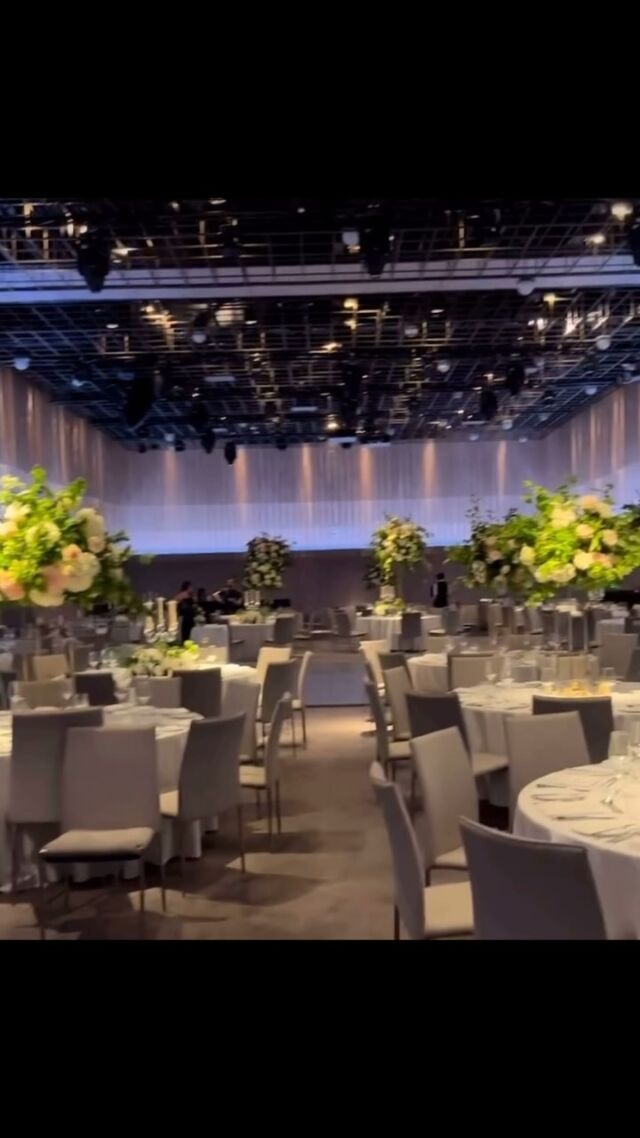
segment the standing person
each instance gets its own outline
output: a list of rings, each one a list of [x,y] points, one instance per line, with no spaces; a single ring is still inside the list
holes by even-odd
[[[448,586],[444,572],[440,572],[436,575],[436,579],[431,588],[431,595],[433,607],[443,608],[448,606]]]
[[[195,606],[192,587],[190,581],[185,581],[176,595],[177,608],[179,620],[179,639],[182,644],[190,638],[191,633],[195,620]]]
[[[234,579],[230,577],[224,587],[214,594],[215,599],[219,601],[223,607],[222,611],[228,615],[232,615],[242,607],[243,599],[243,595],[238,586],[238,582]]]

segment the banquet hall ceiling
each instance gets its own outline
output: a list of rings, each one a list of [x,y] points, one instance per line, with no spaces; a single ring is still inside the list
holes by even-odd
[[[436,202],[432,200],[250,203],[211,199],[199,202],[0,202],[0,366],[16,362],[27,378],[125,444],[138,447],[213,444],[213,438],[277,445],[346,436],[373,443],[434,437],[540,437],[616,385],[640,379],[640,274],[628,252],[633,203],[616,212],[615,201],[509,202]],[[78,245],[95,237],[108,250],[106,278],[100,291],[88,291],[78,271]],[[437,290],[421,275],[419,265],[447,263]],[[537,287],[550,263],[562,265],[564,285]],[[446,282],[465,264],[474,277],[451,291]],[[509,288],[489,279],[498,265],[513,278]],[[211,284],[195,288],[190,272],[206,269]],[[626,285],[611,286],[611,267],[623,270]],[[326,275],[322,289],[314,284],[317,267]],[[341,274],[340,291],[330,285],[331,273]],[[279,272],[277,295],[267,287]],[[263,287],[250,274],[264,270]]]

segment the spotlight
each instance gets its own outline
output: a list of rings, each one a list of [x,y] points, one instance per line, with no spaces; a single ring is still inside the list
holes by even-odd
[[[589,396],[593,396],[597,394],[598,388],[595,384],[590,384],[585,386],[584,390],[585,394]]]
[[[506,431],[511,430],[513,426],[513,418],[507,417],[502,419],[502,429]]]
[[[181,453],[185,451],[185,443],[181,440],[177,440],[174,444],[174,449],[176,453]]]
[[[535,290],[536,285],[534,278],[521,278],[516,285],[516,290],[518,294],[524,297],[531,295]]]
[[[95,228],[89,230],[80,237],[77,245],[76,262],[78,271],[91,292],[99,292],[103,288],[105,280],[110,270],[111,242],[107,231],[102,228]]]
[[[191,342],[196,345],[202,345],[208,342],[209,336],[208,330],[209,320],[209,312],[206,310],[201,312],[195,317],[190,334]]]
[[[525,379],[525,371],[521,362],[517,361],[511,364],[507,367],[505,379],[505,386],[510,395],[517,396],[521,390]]]
[[[469,440],[474,442],[479,440],[480,437],[479,434],[474,432],[469,435]]]
[[[286,438],[280,436],[275,438],[275,444],[276,448],[280,451],[284,451],[287,449],[288,445]]]
[[[613,203],[611,206],[610,212],[615,219],[619,221],[623,221],[633,213],[633,207],[627,202],[622,201]]]
[[[200,442],[202,447],[206,454],[211,454],[216,445],[216,438],[215,434],[211,428],[207,428],[202,435]]]
[[[404,335],[409,338],[416,338],[419,334],[419,326],[414,323],[409,323],[404,325]]]
[[[440,373],[445,374],[449,371],[451,366],[449,362],[445,360],[440,360],[436,365],[436,370]]]
[[[479,408],[480,417],[488,421],[492,420],[498,412],[498,400],[494,391],[488,388],[482,391],[480,395]]]
[[[231,221],[222,227],[220,232],[222,247],[222,259],[225,264],[238,264],[240,260],[241,249],[237,233],[237,222]]]
[[[362,258],[366,269],[370,276],[382,276],[390,251],[391,241],[390,228],[388,223],[382,215],[372,217],[364,226],[361,233],[361,242]]]
[[[602,335],[596,338],[595,342],[597,350],[604,351],[608,350],[611,345],[611,340],[610,336],[606,335]]]
[[[229,465],[233,465],[236,460],[237,454],[237,448],[235,442],[229,441],[225,444],[224,451],[224,456],[226,461]]]
[[[348,248],[360,245],[360,231],[354,228],[345,228],[342,232],[341,236],[343,244]]]
[[[135,375],[125,403],[124,412],[125,421],[129,427],[136,427],[145,419],[153,404],[155,397],[155,381],[153,372],[149,371]]]
[[[148,448],[147,447],[145,443],[141,442],[138,445],[138,451],[141,455],[142,454],[146,453]]]
[[[26,356],[16,356],[13,361],[13,365],[15,369],[19,371],[23,371],[28,369],[30,365],[30,357]]]

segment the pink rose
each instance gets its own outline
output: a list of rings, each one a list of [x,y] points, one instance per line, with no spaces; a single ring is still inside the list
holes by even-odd
[[[81,555],[82,551],[77,544],[71,543],[62,549],[62,559],[67,562],[75,560]]]
[[[43,568],[42,572],[47,584],[47,590],[52,593],[60,593],[65,589],[66,577],[60,565],[51,565]]]
[[[7,571],[0,571],[0,590],[9,601],[18,601],[23,599],[25,595],[24,587]]]

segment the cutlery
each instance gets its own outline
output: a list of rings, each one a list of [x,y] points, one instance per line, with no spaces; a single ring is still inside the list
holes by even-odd
[[[576,820],[611,820],[610,815],[602,814],[555,814],[550,816],[555,820],[565,820],[569,821]]]

